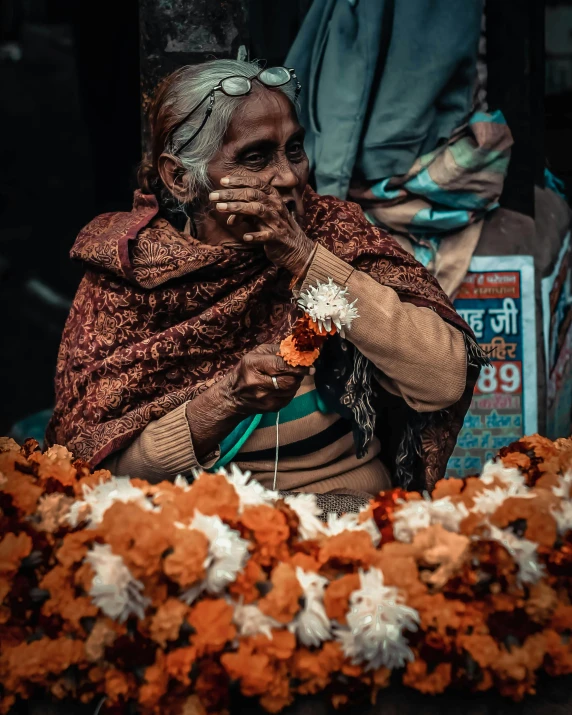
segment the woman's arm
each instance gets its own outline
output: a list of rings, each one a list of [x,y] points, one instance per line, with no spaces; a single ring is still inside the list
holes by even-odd
[[[181,405],[171,412],[148,425],[144,430],[129,446],[105,460],[100,466],[117,475],[127,475],[152,481],[173,480],[178,474],[190,475],[193,469],[201,468],[208,469],[215,464],[219,456],[218,445],[245,417],[257,413],[278,411],[290,402],[307,372],[307,368],[288,366],[277,354],[279,345],[263,345],[244,356],[238,364],[227,376],[192,400]],[[271,378],[276,377],[276,386]]]
[[[350,301],[357,299],[356,307],[360,317],[353,322],[347,336],[365,356],[369,358],[383,374],[379,380],[383,387],[394,394],[400,395],[415,410],[424,412],[442,409],[456,402],[463,394],[466,382],[466,351],[462,332],[450,325],[432,310],[401,302],[396,292],[391,288],[381,285],[369,275],[354,268],[318,244],[314,257],[300,289],[304,290],[318,281],[324,282],[331,277],[338,285],[347,286]]]

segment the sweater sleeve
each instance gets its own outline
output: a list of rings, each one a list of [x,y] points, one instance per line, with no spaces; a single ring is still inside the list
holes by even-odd
[[[186,413],[188,403],[184,403],[159,419],[150,423],[127,447],[107,458],[99,466],[107,469],[115,475],[136,477],[152,482],[167,480],[173,481],[177,475],[190,476],[194,469],[207,469],[213,466],[219,457],[218,452],[209,455],[199,463],[194,451],[190,428]]]
[[[382,373],[378,378],[381,385],[390,392],[400,396],[416,411],[427,412],[442,409],[456,402],[462,395],[466,386],[467,363],[465,344],[461,331],[446,322],[433,310],[400,301],[399,297],[393,289],[382,285],[364,272],[357,270],[319,244],[301,287],[303,291],[318,281],[323,282],[330,278],[339,285],[347,286],[349,300],[357,300],[356,306],[359,316],[346,333],[349,339]]]

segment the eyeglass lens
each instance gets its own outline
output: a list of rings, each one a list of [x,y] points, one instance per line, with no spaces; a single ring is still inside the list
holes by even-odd
[[[238,76],[234,76],[223,79],[220,85],[224,93],[230,96],[240,96],[248,94],[251,88],[251,83],[250,78]]]
[[[266,69],[260,73],[259,78],[262,83],[268,86],[273,86],[275,87],[283,85],[289,82],[291,77],[289,71],[283,67],[275,67]]]

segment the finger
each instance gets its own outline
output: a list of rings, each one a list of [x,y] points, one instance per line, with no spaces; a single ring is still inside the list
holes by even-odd
[[[252,350],[252,353],[274,355],[276,355],[280,348],[280,344],[261,344]]]
[[[295,377],[291,375],[276,375],[275,378],[278,389],[275,385],[271,375],[267,377],[270,382],[269,386],[275,391],[286,392],[295,391],[299,388],[300,380]]]
[[[222,213],[239,213],[245,215],[249,215],[268,220],[277,220],[282,217],[286,217],[287,211],[283,203],[273,203],[269,204],[258,201],[248,202],[233,201],[229,202],[218,202],[214,205],[218,211]]]
[[[256,188],[233,188],[235,189],[218,190],[214,191],[209,194],[209,201],[241,201],[250,202],[255,201],[266,202],[273,199],[266,193]]]
[[[236,188],[241,187],[246,187],[257,188],[269,195],[277,195],[278,193],[276,189],[261,179],[260,177],[247,175],[233,175],[224,177],[220,181],[221,185],[225,187],[232,187]]]
[[[263,231],[244,233],[243,240],[247,242],[258,243],[264,243],[272,240],[276,238],[274,231],[270,230],[263,230]]]

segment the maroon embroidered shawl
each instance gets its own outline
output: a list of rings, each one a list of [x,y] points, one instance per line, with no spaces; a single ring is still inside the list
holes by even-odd
[[[206,245],[183,234],[159,217],[156,198],[136,192],[132,212],[100,215],[79,234],[70,255],[84,263],[87,270],[78,290],[63,333],[56,371],[56,406],[46,437],[48,443],[66,444],[76,456],[94,465],[126,445],[150,423],[214,384],[246,353],[261,343],[277,343],[289,333],[297,309],[288,290],[289,275],[269,263],[261,251]],[[347,262],[397,291],[401,300],[432,308],[446,320],[471,334],[433,278],[387,234],[369,224],[356,204],[317,195],[309,188],[304,196],[306,212],[303,222],[307,235]],[[431,434],[424,435],[425,463],[433,459],[433,482],[452,449],[470,399],[470,391]]]

